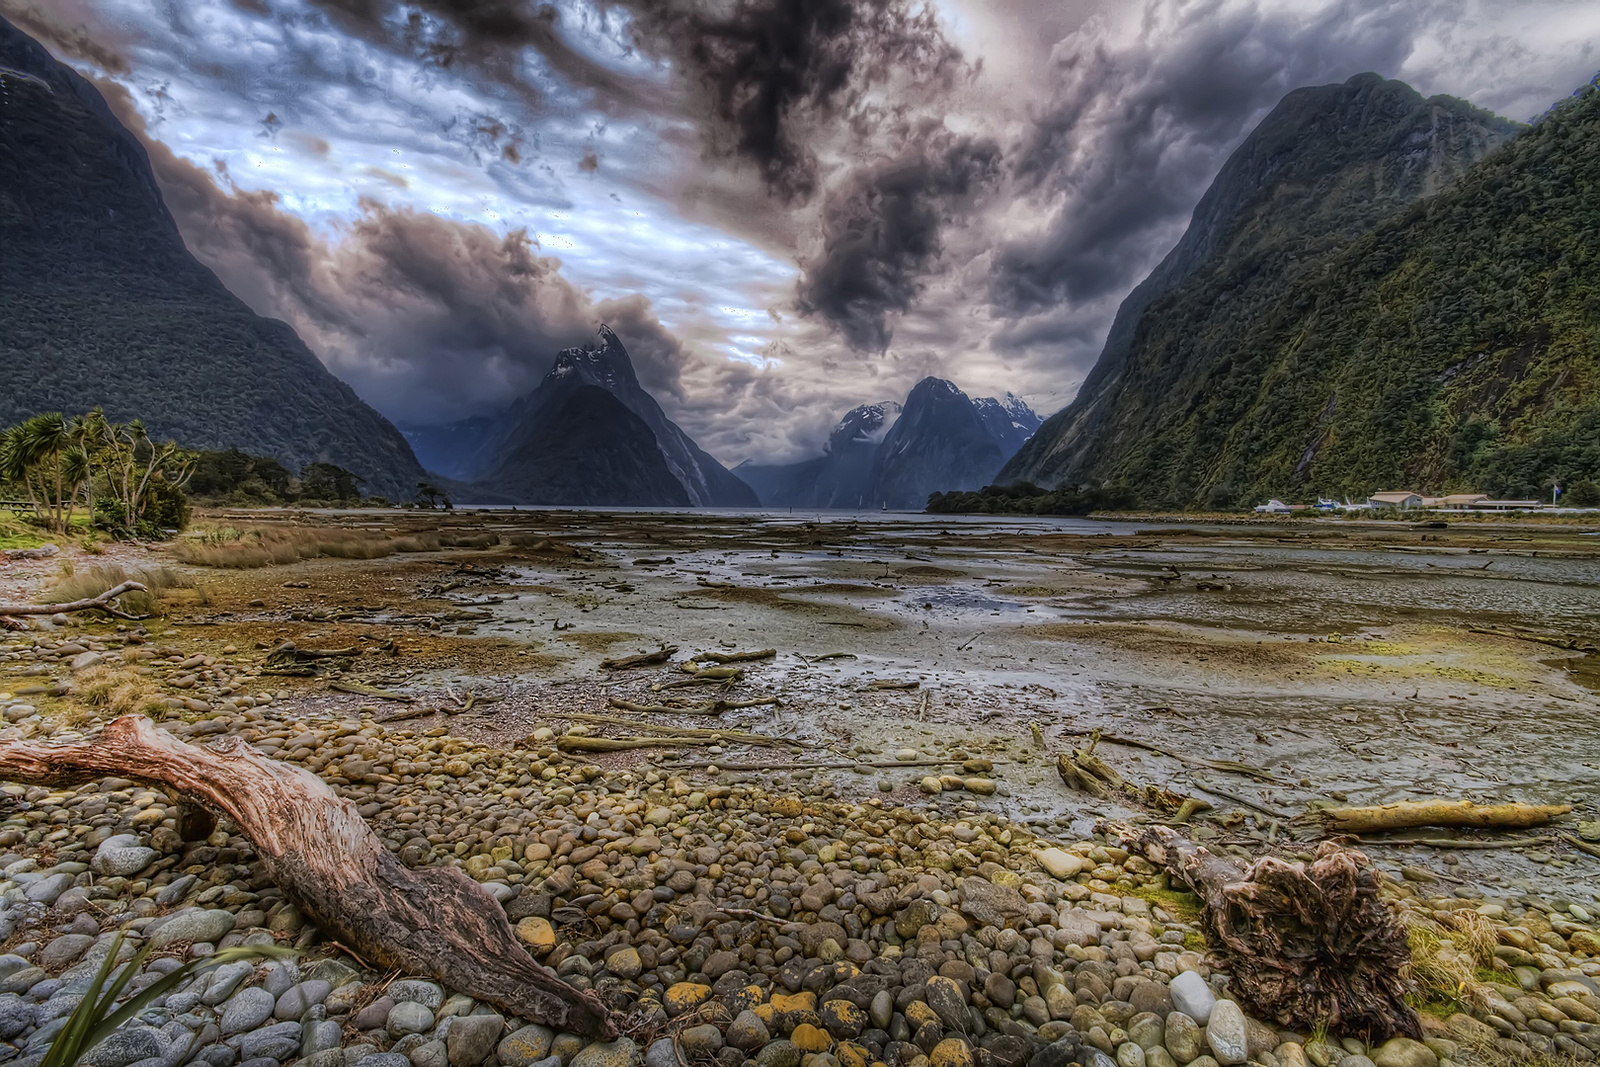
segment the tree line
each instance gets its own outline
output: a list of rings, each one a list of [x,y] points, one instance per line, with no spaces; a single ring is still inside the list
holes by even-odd
[[[0,500],[21,508],[39,526],[57,535],[70,532],[76,519],[119,540],[155,538],[187,526],[194,501],[211,504],[324,506],[329,504],[388,503],[380,498],[363,498],[358,476],[335,464],[322,461],[307,462],[296,475],[277,460],[237,450],[199,450],[152,438],[140,419],[117,424],[98,409],[71,418],[59,412],[40,413],[0,432]]]

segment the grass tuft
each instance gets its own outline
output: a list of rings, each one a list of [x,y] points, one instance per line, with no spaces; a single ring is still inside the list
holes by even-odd
[[[500,544],[497,533],[447,534],[432,532],[392,535],[364,531],[318,528],[270,527],[243,529],[220,527],[201,531],[180,543],[173,552],[183,562],[215,568],[248,569],[282,565],[318,558],[372,560],[400,553],[437,551],[442,548],[489,548]]]
[[[134,614],[154,614],[163,595],[175,589],[191,588],[193,582],[171,567],[157,566],[130,569],[114,563],[97,563],[78,569],[69,560],[62,565],[60,578],[36,597],[38,603],[59,603],[92,598],[125,581],[137,581],[147,586],[148,593],[129,593],[120,598],[120,607]]]

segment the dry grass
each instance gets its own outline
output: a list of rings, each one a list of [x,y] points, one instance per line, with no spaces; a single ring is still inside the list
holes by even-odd
[[[249,530],[239,530],[233,526],[218,526],[186,538],[172,553],[185,563],[219,568],[248,569],[323,558],[342,560],[377,560],[399,552],[437,552],[441,549],[490,549],[499,544],[499,533],[439,533],[430,530],[420,533],[394,534],[360,530],[332,530],[315,526],[255,526]]]
[[[1448,1014],[1455,1011],[1470,1012],[1487,1004],[1488,989],[1478,980],[1477,969],[1488,964],[1480,961],[1484,934],[1476,919],[1487,927],[1489,922],[1471,911],[1436,915],[1435,919],[1414,919],[1408,931],[1408,942],[1411,952],[1411,977],[1417,985],[1414,1001],[1419,1010]],[[1494,933],[1488,927],[1487,960],[1493,961]]]
[[[160,719],[165,713],[165,707],[160,701],[156,693],[144,677],[121,665],[101,664],[82,672],[76,677],[73,696],[83,705],[109,717],[138,712]]]
[[[146,586],[148,593],[129,593],[120,598],[121,609],[136,614],[154,614],[163,595],[173,590],[191,588],[193,583],[174,569],[163,566],[127,568],[115,563],[97,563],[78,569],[69,560],[62,565],[60,578],[36,597],[38,603],[60,603],[92,598],[125,581],[136,581]]]
[[[180,543],[173,552],[179,560],[195,565],[231,569],[250,569],[289,564],[316,558],[371,560],[402,553],[437,551],[442,548],[490,548],[499,544],[497,533],[448,534],[433,532],[401,534],[309,527],[263,527],[244,529],[220,527],[204,530]]]

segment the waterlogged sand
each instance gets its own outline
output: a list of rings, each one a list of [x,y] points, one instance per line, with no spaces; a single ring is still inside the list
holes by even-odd
[[[308,648],[366,647],[343,678],[412,695],[448,713],[414,720],[511,747],[542,726],[564,732],[568,713],[614,714],[606,700],[781,698],[782,704],[706,716],[655,716],[663,726],[727,726],[795,741],[796,749],[647,749],[597,756],[607,767],[700,764],[684,773],[707,779],[791,762],[851,764],[849,769],[771,771],[772,781],[842,798],[880,796],[946,811],[993,810],[1063,838],[1090,833],[1097,819],[1137,814],[1068,792],[1054,770],[1054,755],[1098,730],[1191,757],[1241,761],[1271,775],[1271,784],[1105,741],[1098,752],[1127,777],[1210,799],[1225,816],[1196,832],[1253,853],[1302,835],[1286,818],[1320,802],[1376,803],[1435,797],[1570,803],[1578,810],[1563,829],[1596,817],[1593,786],[1600,763],[1600,660],[1505,634],[1520,628],[1594,642],[1600,635],[1600,538],[1584,528],[1315,522],[1218,526],[911,516],[494,512],[452,514],[231,512],[206,519],[239,527],[290,522],[386,531],[498,532],[500,548],[401,554],[373,560],[322,559],[249,571],[188,568],[198,586],[176,594],[162,640],[252,664],[283,639]],[[1483,895],[1538,892],[1590,901],[1600,865],[1544,831],[1536,845],[1487,851],[1369,845],[1385,865],[1430,868]],[[685,676],[674,665],[608,673],[599,661],[665,645],[690,652],[777,649],[733,686],[652,692],[651,685]],[[923,776],[962,773],[958,766],[866,766],[908,760],[992,760],[997,793],[922,793]],[[272,678],[268,687],[315,708],[399,710],[402,706],[329,690],[329,678]],[[509,547],[527,534],[554,539],[552,545]],[[621,738],[637,731],[590,723],[594,732]],[[917,683],[913,689],[870,690],[872,682]]]

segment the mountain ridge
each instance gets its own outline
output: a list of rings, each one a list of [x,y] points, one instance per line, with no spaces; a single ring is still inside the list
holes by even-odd
[[[1005,465],[998,480],[1056,486],[1106,480],[1108,470],[1101,457],[1125,447],[1128,419],[1117,415],[1126,372],[1143,320],[1177,289],[1200,286],[1219,271],[1229,276],[1213,286],[1214,295],[1236,307],[1273,274],[1294,275],[1323,263],[1330,250],[1342,247],[1416,199],[1435,193],[1516,132],[1519,126],[1449,96],[1423,97],[1407,85],[1368,72],[1339,83],[1290,91],[1229,158],[1202,198],[1182,239],[1120,305],[1101,355],[1072,402],[1054,416]]]
[[[1274,495],[1362,496],[1383,487],[1478,492],[1522,498],[1545,496],[1557,482],[1600,501],[1600,293],[1595,284],[1600,210],[1591,191],[1600,185],[1600,93],[1591,85],[1482,158],[1431,196],[1422,196],[1294,272],[1272,277],[1272,258],[1234,261],[1197,274],[1151,303],[1141,318],[1117,387],[1093,399],[1106,413],[1093,442],[1069,441],[1067,478],[1128,487],[1148,505],[1233,506]]]
[[[831,431],[824,455],[796,463],[775,465],[742,464],[734,470],[751,483],[765,505],[784,507],[853,508],[872,507],[921,508],[931,492],[945,488],[975,489],[982,485],[1040,424],[1040,419],[1023,400],[1008,392],[1003,398],[969,397],[950,381],[930,376],[914,386],[903,404],[888,401],[861,405],[849,411]]]
[[[366,491],[409,500],[424,472],[401,433],[325,367],[286,323],[256,315],[188,252],[157,185],[146,152],[87,80],[53,58],[44,47],[0,16],[0,64],[29,77],[10,77],[0,100],[0,245],[8,249],[0,262],[0,426],[46,411],[80,412],[101,405],[114,420],[142,419],[153,434],[199,448],[237,448],[282,459],[297,469],[315,460],[336,463],[361,477]]]

